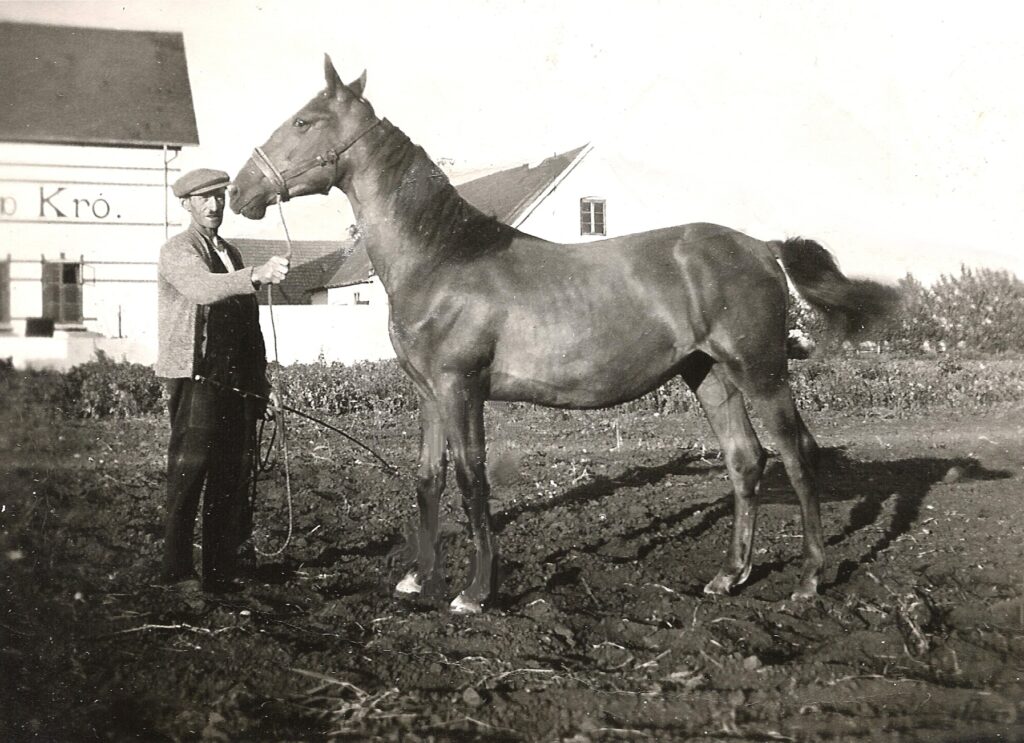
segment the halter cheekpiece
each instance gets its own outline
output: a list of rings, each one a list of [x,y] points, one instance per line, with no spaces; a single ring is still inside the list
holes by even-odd
[[[273,186],[278,196],[280,202],[287,202],[291,197],[287,181],[318,167],[334,166],[335,171],[333,177],[322,193],[327,194],[338,179],[338,174],[337,170],[341,155],[351,148],[361,139],[385,120],[381,118],[362,131],[352,140],[342,147],[330,149],[310,159],[303,161],[284,171],[280,170],[261,147],[255,147],[251,159],[257,167]]]

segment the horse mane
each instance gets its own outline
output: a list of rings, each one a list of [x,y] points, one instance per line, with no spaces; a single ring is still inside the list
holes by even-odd
[[[382,122],[386,133],[367,163],[367,167],[376,173],[378,191],[384,199],[390,200],[389,211],[398,217],[396,221],[403,233],[450,257],[470,257],[495,251],[508,245],[514,229],[483,213],[460,195],[447,176],[430,158],[422,147],[413,143],[403,131],[385,118]]]

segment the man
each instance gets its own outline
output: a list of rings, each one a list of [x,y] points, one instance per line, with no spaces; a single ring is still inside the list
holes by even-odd
[[[167,507],[162,580],[173,583],[194,578],[192,559],[193,528],[202,495],[202,583],[204,590],[217,591],[235,588],[241,550],[251,550],[252,508],[249,495],[257,421],[265,412],[270,386],[266,376],[266,358],[255,293],[264,283],[280,283],[288,273],[289,260],[276,256],[257,268],[244,268],[239,251],[217,235],[224,213],[228,175],[220,170],[200,169],[183,174],[171,187],[192,220],[187,230],[171,238],[161,249],[158,270],[158,318],[159,336],[156,372],[168,389],[171,430],[167,466]]]

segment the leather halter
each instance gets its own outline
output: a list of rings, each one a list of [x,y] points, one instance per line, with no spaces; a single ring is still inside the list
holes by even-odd
[[[381,119],[375,122],[342,147],[329,149],[325,152],[310,159],[300,162],[284,171],[279,170],[261,147],[255,147],[250,159],[274,187],[280,202],[287,202],[291,197],[288,186],[288,181],[317,167],[325,167],[331,164],[334,168],[334,176],[328,183],[322,193],[327,194],[338,179],[338,165],[340,156],[352,147],[361,139],[385,120]]]

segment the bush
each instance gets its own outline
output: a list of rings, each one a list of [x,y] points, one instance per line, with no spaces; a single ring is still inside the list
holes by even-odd
[[[135,363],[115,363],[99,351],[96,360],[75,367],[66,374],[67,412],[78,417],[87,418],[118,417],[125,418],[143,414],[159,413],[163,411],[163,388],[157,379],[151,367]]]
[[[987,353],[1024,350],[1024,283],[1007,272],[984,269],[973,270],[963,267],[959,277],[944,276],[930,289],[933,319],[941,327],[944,340],[949,348],[964,348]]]
[[[5,365],[0,376],[0,399],[6,407],[16,402],[41,405],[60,412],[67,411],[72,397],[65,374],[51,370],[37,370],[17,371],[13,369],[13,365]]]
[[[17,401],[23,404],[38,404],[60,413],[81,418],[128,417],[163,412],[163,389],[151,368],[141,364],[115,363],[100,352],[96,360],[75,367],[66,373],[50,370],[30,370],[18,372],[10,368],[0,369],[0,390],[5,401]]]
[[[280,375],[282,390],[289,404],[321,413],[337,415],[356,413],[373,415],[378,421],[402,411],[418,409],[418,396],[411,382],[395,360],[376,362],[360,362],[350,365],[331,363],[295,364],[271,372]]]

